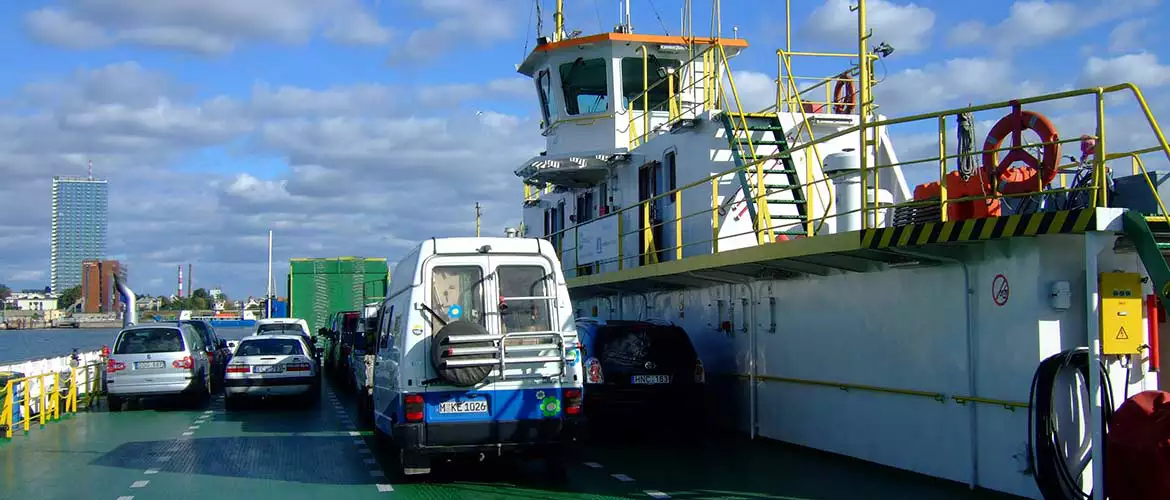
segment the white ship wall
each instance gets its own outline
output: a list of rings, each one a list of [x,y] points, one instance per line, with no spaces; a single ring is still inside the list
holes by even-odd
[[[599,317],[634,319],[660,318],[681,325],[689,332],[710,373],[741,375],[734,388],[717,389],[716,413],[723,413],[732,404],[737,427],[747,433],[751,403],[745,376],[750,373],[751,333],[756,333],[758,375],[866,385],[943,393],[949,396],[945,402],[915,396],[762,380],[757,385],[758,435],[966,483],[970,481],[975,467],[979,486],[1039,499],[1033,478],[1026,473],[1027,410],[984,404],[960,405],[948,398],[954,394],[1027,403],[1034,371],[1041,360],[1062,350],[1086,344],[1084,235],[1050,235],[991,242],[974,248],[969,260],[970,290],[965,289],[963,266],[955,265],[893,269],[869,274],[844,274],[783,281],[754,281],[750,286],[720,284],[686,291],[581,300],[576,303],[578,317],[588,317],[596,305]],[[1100,271],[1143,271],[1136,254],[1114,254],[1109,244],[1099,258]],[[1072,304],[1068,310],[1055,310],[1049,302],[1052,283],[1064,280],[1071,284]],[[993,302],[992,281],[1001,273],[1011,285],[1008,302],[1000,307]],[[1116,405],[1123,401],[1125,370],[1116,362],[1110,366]],[[974,375],[970,381],[966,301],[970,300]],[[1157,386],[1143,368],[1128,395]],[[732,334],[717,331],[723,320],[732,322]]]

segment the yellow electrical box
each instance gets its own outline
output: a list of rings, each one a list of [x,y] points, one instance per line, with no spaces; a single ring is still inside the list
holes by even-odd
[[[1141,275],[1136,273],[1106,272],[1100,274],[1099,284],[1100,306],[1100,335],[1103,354],[1110,355],[1141,354],[1140,348],[1144,343],[1144,323],[1143,318],[1144,302],[1141,284]]]

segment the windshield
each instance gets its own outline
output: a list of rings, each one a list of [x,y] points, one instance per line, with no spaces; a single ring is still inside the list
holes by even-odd
[[[184,343],[179,330],[170,328],[151,328],[147,329],[138,329],[125,331],[120,334],[113,351],[114,354],[144,354],[178,352],[184,350]]]
[[[597,356],[601,362],[603,370],[622,371],[644,367],[649,363],[665,369],[688,369],[693,366],[697,356],[685,331],[677,327],[639,324],[629,325],[616,324],[611,324],[600,328],[597,335]]]
[[[269,324],[262,324],[258,326],[257,333],[259,335],[277,335],[284,334],[305,335],[307,334],[298,323],[271,323]]]
[[[286,355],[305,355],[299,340],[292,339],[249,339],[241,342],[237,349],[236,356],[263,356]]]

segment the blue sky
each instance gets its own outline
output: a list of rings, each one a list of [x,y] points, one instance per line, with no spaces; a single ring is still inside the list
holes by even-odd
[[[521,186],[511,172],[521,162],[543,149],[532,86],[513,71],[536,35],[531,0],[167,0],[61,0],[0,4],[0,48],[6,57],[0,80],[0,195],[8,208],[0,213],[0,281],[15,288],[42,287],[48,282],[48,186],[53,175],[83,174],[87,158],[111,184],[111,256],[126,260],[137,288],[153,295],[173,290],[175,264],[194,263],[197,286],[220,286],[235,298],[263,292],[266,231],[277,231],[276,262],[295,256],[364,255],[396,258],[417,239],[473,232],[473,201],[485,204],[485,225],[494,232],[518,221]],[[881,113],[899,115],[1096,84],[1132,81],[1141,85],[1156,109],[1170,112],[1165,88],[1170,82],[1166,37],[1160,29],[1170,16],[1158,0],[983,1],[979,2],[869,0],[874,42],[888,41],[896,51],[878,70]],[[776,63],[774,50],[784,44],[784,3],[777,0],[723,0],[723,32],[730,37],[733,25],[753,46],[732,63],[737,80],[750,102],[768,102]],[[844,0],[793,2],[794,49],[853,51],[855,24]],[[617,21],[617,0],[567,0],[566,26],[588,34],[611,29]],[[679,33],[681,0],[633,0],[634,30],[644,33]],[[899,153],[930,147],[925,127],[896,130]],[[1078,135],[1087,127],[1081,110],[1046,108]],[[694,24],[699,35],[708,34],[710,2],[697,1]],[[1140,142],[1140,122],[1118,117],[1125,139]],[[842,68],[802,61],[797,73],[825,74]],[[543,1],[545,34],[552,29],[552,0]]]

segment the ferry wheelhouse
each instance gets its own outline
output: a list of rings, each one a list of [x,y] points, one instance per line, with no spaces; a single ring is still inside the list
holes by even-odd
[[[1170,155],[1170,148],[1138,89],[1126,83],[892,118],[876,111],[874,66],[895,49],[868,37],[864,0],[857,4],[858,50],[855,54],[777,50],[776,101],[762,110],[748,110],[730,65],[749,45],[739,37],[699,36],[687,25],[682,37],[634,33],[627,21],[610,33],[566,37],[561,11],[551,37],[541,37],[518,71],[534,80],[547,149],[515,170],[525,188],[522,235],[549,238],[560,252],[579,318],[668,320],[687,329],[707,366],[725,385],[709,406],[745,432],[1017,495],[1036,497],[1053,491],[1048,428],[1036,430],[1037,407],[1050,408],[1053,385],[1031,389],[1037,370],[1075,369],[1075,360],[1055,368],[1041,361],[1067,357],[1105,370],[1085,369],[1087,393],[1126,395],[1169,386],[1158,367],[1162,304],[1170,290],[1163,235],[1170,231],[1160,193],[1162,177],[1146,170],[1143,158]],[[1066,443],[1093,442],[1091,466],[1068,473],[1085,492],[1104,481],[1103,432],[1095,425],[1121,404],[1122,398],[1087,397],[1077,401],[1059,398],[1061,419],[1081,430],[1059,436]],[[1146,117],[1150,126],[1135,147],[1107,149],[1106,110]],[[1040,111],[1078,108],[1096,119],[1090,130],[1073,129],[1075,121],[1048,120]],[[898,157],[895,128],[927,145],[912,159]],[[834,70],[805,79],[793,71],[797,65]],[[1113,93],[1129,104],[1105,106]],[[995,123],[980,138],[979,123]]]

